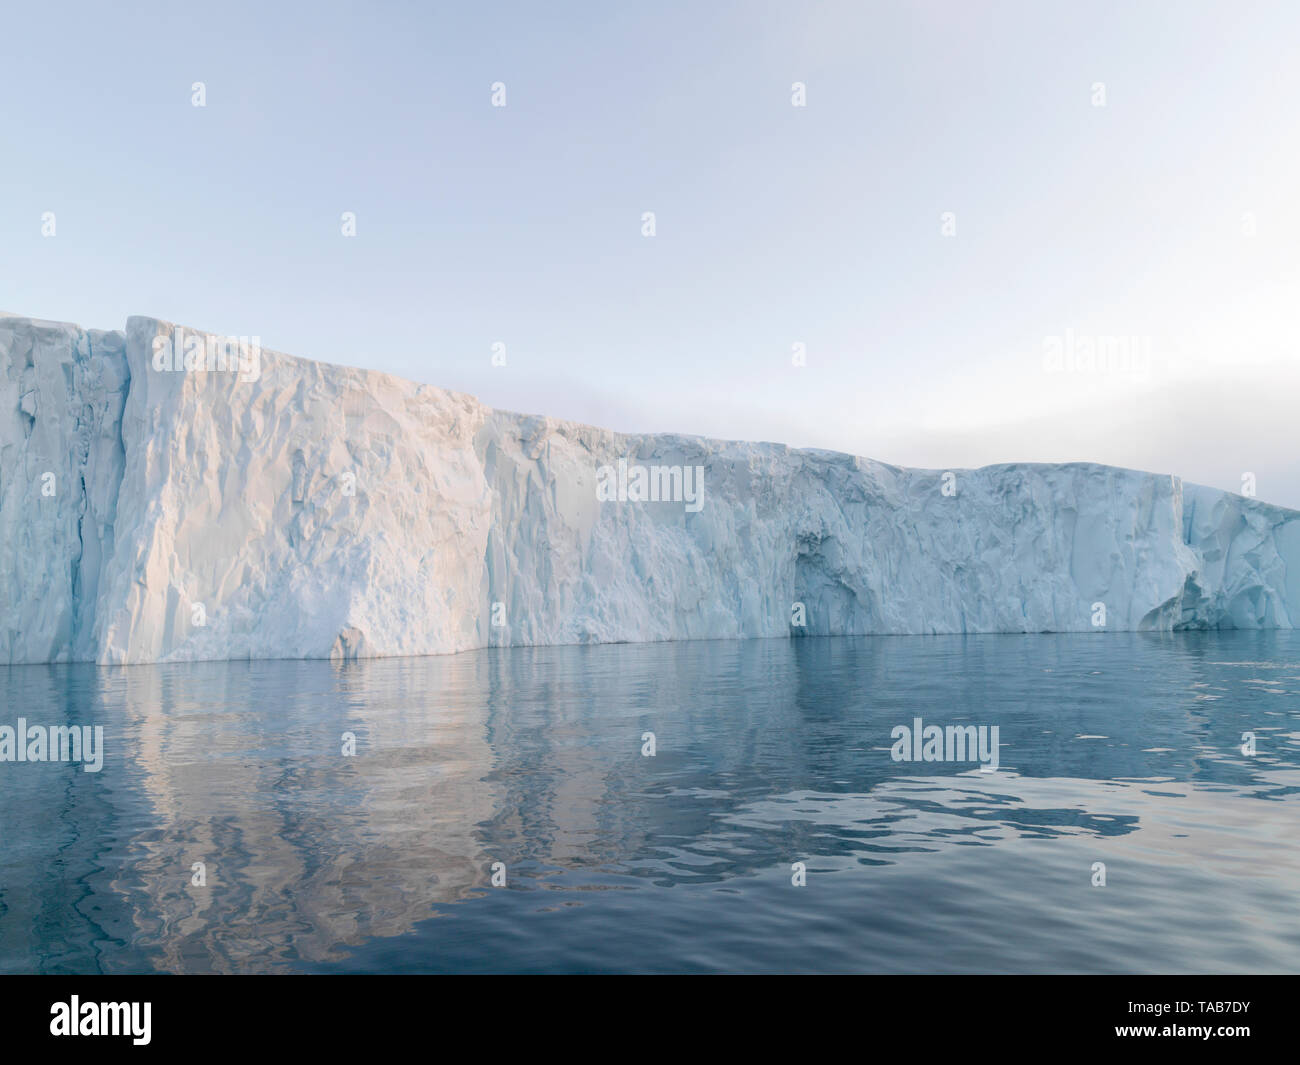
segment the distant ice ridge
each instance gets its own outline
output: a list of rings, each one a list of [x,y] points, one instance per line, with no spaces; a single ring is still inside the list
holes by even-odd
[[[493,645],[826,635],[1293,627],[1300,621],[1300,513],[1164,476],[1090,464],[1019,464],[953,471],[908,470],[838,453],[672,435],[625,435],[578,424],[493,410],[470,397],[376,373],[261,352],[257,374],[174,368],[154,351],[181,351],[175,326],[134,316],[120,332],[3,316],[0,335],[0,663],[95,661],[99,663],[435,654]],[[680,498],[700,470],[698,507]]]

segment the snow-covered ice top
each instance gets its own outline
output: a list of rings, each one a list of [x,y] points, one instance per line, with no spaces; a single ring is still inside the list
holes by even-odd
[[[0,316],[0,661],[129,663],[180,660],[433,654],[493,645],[890,633],[1016,632],[1295,626],[1300,619],[1300,513],[1160,475],[1090,464],[1016,464],[952,471],[905,469],[839,453],[673,435],[627,435],[564,421],[492,410],[468,396],[387,376],[231,345],[149,318],[130,318],[123,332]]]

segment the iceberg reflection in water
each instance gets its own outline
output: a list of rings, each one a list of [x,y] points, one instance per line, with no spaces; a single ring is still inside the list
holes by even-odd
[[[1300,632],[847,638],[501,649],[434,658],[135,666],[28,666],[0,669],[6,720],[104,727],[104,768],[95,774],[68,764],[0,763],[0,972],[830,970],[905,971],[1298,971],[1300,954]],[[982,774],[977,763],[894,761],[890,730],[918,719],[944,725],[999,726],[1000,770]],[[792,886],[792,863],[806,863],[807,886]],[[490,886],[495,862],[505,863],[506,888]],[[1256,735],[1256,756],[1242,754],[1244,732]],[[654,732],[655,757],[642,756],[644,733]],[[356,736],[356,757],[342,755],[346,732]],[[1093,886],[1096,862],[1105,863],[1106,886]],[[191,883],[201,861],[207,885]]]

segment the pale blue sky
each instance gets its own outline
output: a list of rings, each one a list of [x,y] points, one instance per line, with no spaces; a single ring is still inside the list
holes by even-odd
[[[259,335],[268,347],[469,391],[491,404],[639,431],[671,430],[835,448],[901,463],[949,468],[1012,460],[1094,460],[1165,471],[1237,491],[1252,471],[1262,498],[1300,507],[1300,204],[1300,3],[707,3],[645,4],[9,4],[0,34],[0,310],[109,328],[143,313],[226,334]],[[1153,359],[1145,374],[1045,374],[1045,336],[1149,337]],[[357,237],[340,235],[341,212],[356,212]],[[507,367],[490,366],[492,342],[507,344]],[[641,236],[641,212],[656,212],[657,236]],[[207,107],[191,107],[192,82],[206,83]],[[807,107],[790,106],[794,81],[807,84]],[[506,83],[507,107],[490,106],[494,81]],[[807,345],[807,367],[790,366],[793,343]],[[941,215],[956,213],[956,237],[941,236]],[[41,236],[45,211],[56,213],[57,236]],[[1093,83],[1105,83],[1106,107],[1093,107]]]

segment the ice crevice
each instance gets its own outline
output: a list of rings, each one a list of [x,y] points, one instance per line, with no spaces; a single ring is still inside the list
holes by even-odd
[[[1016,464],[952,471],[908,469],[828,451],[676,435],[630,435],[545,417],[494,410],[465,395],[381,374],[262,351],[256,375],[156,367],[154,341],[175,339],[175,325],[137,316],[116,332],[0,316],[0,661],[125,663],[250,658],[338,658],[448,653],[486,646],[792,636],[1294,627],[1300,618],[1300,513],[1168,476],[1090,464]],[[601,497],[602,476],[621,462],[628,468],[704,471],[702,505]]]

